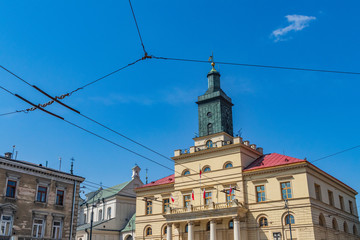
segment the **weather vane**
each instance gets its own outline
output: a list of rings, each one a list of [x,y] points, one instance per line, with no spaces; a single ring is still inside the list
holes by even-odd
[[[212,54],[209,58],[208,61],[211,61],[212,68],[215,70],[214,66],[215,68],[214,58],[213,51]]]

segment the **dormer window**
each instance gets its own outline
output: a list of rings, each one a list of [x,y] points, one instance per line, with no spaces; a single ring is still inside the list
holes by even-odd
[[[213,146],[213,142],[210,140],[209,139],[206,143],[207,148],[212,148]]]

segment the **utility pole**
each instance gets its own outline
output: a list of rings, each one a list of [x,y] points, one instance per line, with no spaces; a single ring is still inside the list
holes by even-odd
[[[285,199],[285,209],[286,209],[288,210],[288,214],[287,216],[289,223],[290,236],[290,240],[292,240],[292,236],[291,223],[290,212],[289,212],[288,199]],[[286,217],[285,220],[286,222]]]

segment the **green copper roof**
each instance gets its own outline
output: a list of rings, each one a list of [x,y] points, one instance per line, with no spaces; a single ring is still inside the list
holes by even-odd
[[[135,232],[135,224],[136,214],[133,214],[133,215],[129,221],[126,225],[121,231],[121,232],[125,232],[134,230]]]
[[[95,193],[90,195],[92,195],[86,202],[90,203],[88,202],[96,201],[99,199],[105,198],[103,199],[109,198],[114,196],[129,184],[132,181],[128,181],[123,183],[122,183],[106,189],[100,189],[94,192]]]

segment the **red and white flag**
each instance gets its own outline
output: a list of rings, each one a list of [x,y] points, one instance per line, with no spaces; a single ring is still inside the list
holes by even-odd
[[[233,189],[230,184],[229,195],[233,194],[232,193]]]
[[[199,173],[200,179],[202,174],[201,166],[199,169]]]
[[[206,196],[206,192],[204,188],[203,193],[203,197],[205,200]]]
[[[175,200],[172,194],[171,194],[170,198],[171,196],[171,201],[174,203]]]
[[[192,200],[194,200],[195,196],[194,198],[195,194],[194,196],[194,190],[192,190]]]

